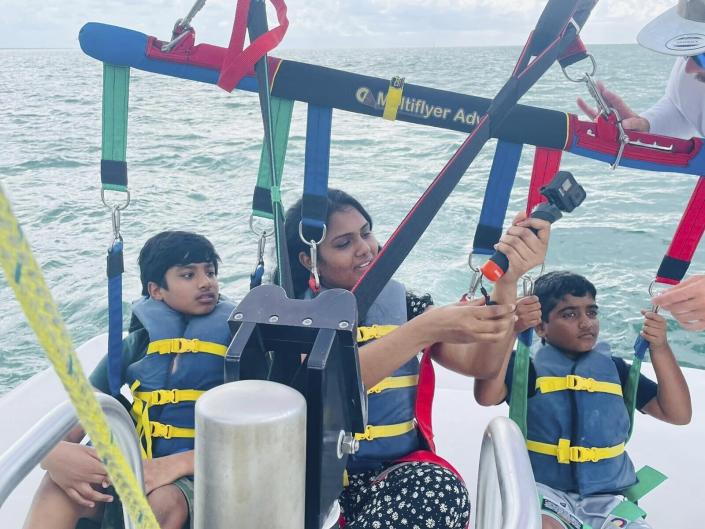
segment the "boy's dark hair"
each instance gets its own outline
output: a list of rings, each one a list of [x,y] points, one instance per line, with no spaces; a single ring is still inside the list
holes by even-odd
[[[303,198],[292,205],[287,211],[285,217],[285,233],[294,289],[296,297],[301,297],[308,287],[308,281],[310,273],[299,261],[300,252],[309,252],[309,246],[301,240],[299,233],[299,225],[302,219],[302,212]],[[351,208],[357,210],[368,222],[370,230],[372,229],[372,218],[360,203],[353,197],[340,189],[329,188],[327,196],[327,223],[333,214]]]
[[[216,252],[211,242],[203,236],[194,233],[182,231],[165,231],[155,235],[146,241],[139,254],[138,261],[142,286],[142,295],[148,296],[148,282],[156,283],[162,288],[168,289],[165,279],[165,275],[168,269],[174,266],[183,266],[194,263],[212,263],[217,276],[220,258]]]
[[[541,276],[535,281],[533,294],[537,296],[541,305],[542,319],[544,322],[548,322],[550,313],[561,300],[564,296],[569,295],[580,297],[589,295],[596,299],[596,288],[590,281],[581,275],[566,271],[554,271]]]

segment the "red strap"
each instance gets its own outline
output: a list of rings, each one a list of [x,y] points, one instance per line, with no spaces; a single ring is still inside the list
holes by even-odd
[[[563,68],[565,68],[579,61],[588,56],[586,47],[578,35],[573,42],[557,60]]]
[[[656,282],[671,284],[678,284],[684,276],[705,230],[705,177],[700,177],[691,196],[690,200],[682,216],[671,243],[658,271]]]
[[[287,8],[283,0],[270,0],[275,7],[279,26],[273,28],[260,36],[246,48],[244,48],[245,33],[249,12],[250,0],[239,0],[237,5],[235,19],[228,50],[224,58],[217,85],[230,93],[239,82],[253,67],[255,63],[278,45],[282,40],[288,28],[288,20],[286,16]]]
[[[540,189],[551,181],[559,170],[562,154],[561,150],[537,147],[535,153],[531,179],[529,189],[526,212],[528,216],[538,204],[546,201],[546,198],[540,194]]]
[[[425,349],[420,362],[419,375],[417,386],[417,393],[415,405],[415,416],[418,428],[430,451],[435,452],[434,436],[432,429],[432,409],[435,390],[435,374],[431,358],[431,354],[434,346]]]

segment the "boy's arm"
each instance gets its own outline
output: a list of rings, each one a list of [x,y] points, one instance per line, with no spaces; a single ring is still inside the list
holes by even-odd
[[[502,363],[496,375],[490,378],[475,381],[474,394],[476,401],[483,406],[497,405],[506,400],[509,392],[506,381],[507,373],[512,355],[514,342],[516,335],[539,324],[541,320],[541,309],[537,296],[527,296],[519,299],[516,305],[516,313],[517,319],[511,341],[507,345],[506,351],[502,356]]]
[[[173,483],[181,477],[193,475],[194,471],[194,450],[191,450],[161,457],[143,460],[144,470],[144,478],[145,494],[148,494],[157,488]]]
[[[658,385],[656,397],[652,399],[642,408],[643,412],[668,423],[682,425],[690,423],[692,415],[691,401],[688,386],[684,376],[667,341],[666,334],[666,320],[661,316],[653,312],[642,311],[645,317],[644,327],[641,334],[649,343],[651,361],[655,372]]]

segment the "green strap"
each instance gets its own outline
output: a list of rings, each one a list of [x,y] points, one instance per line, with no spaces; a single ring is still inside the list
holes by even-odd
[[[666,480],[667,476],[652,467],[645,466],[639,470],[636,475],[638,482],[624,491],[623,494],[626,498],[632,502],[638,501],[648,493]]]
[[[103,76],[102,140],[101,173],[102,189],[127,192],[127,176],[126,161],[129,85],[130,71],[129,67],[117,66],[104,63]]]
[[[632,434],[634,426],[634,418],[636,406],[637,395],[637,391],[639,383],[642,360],[634,355],[632,364],[630,368],[624,391],[624,401],[628,412],[630,423],[629,432],[627,440],[628,441]]]
[[[527,405],[530,352],[529,347],[519,338],[517,345],[514,361],[514,365],[512,377],[512,385],[510,403],[509,416],[519,427],[525,439],[527,436]]]
[[[625,500],[620,503],[609,513],[608,518],[615,517],[624,519],[630,523],[642,518],[646,518],[646,512],[633,502]]]
[[[294,101],[272,97],[271,102],[275,167],[275,184],[271,182],[270,158],[268,154],[266,144],[263,145],[261,156],[257,181],[253,197],[253,216],[269,219],[273,219],[273,212],[275,207],[281,208],[281,194],[279,188],[281,182],[291,123]]]

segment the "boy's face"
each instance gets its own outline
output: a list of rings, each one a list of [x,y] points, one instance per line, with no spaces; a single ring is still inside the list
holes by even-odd
[[[176,266],[169,268],[165,274],[164,279],[167,288],[160,287],[157,283],[149,282],[148,286],[150,297],[164,302],[173,309],[187,315],[202,315],[209,314],[216,306],[218,299],[219,287],[213,263],[193,263],[182,266]]]
[[[542,321],[536,328],[537,334],[553,346],[570,353],[586,353],[595,347],[599,331],[598,307],[594,298],[589,295],[578,297],[566,294],[549,314],[547,323]]]

